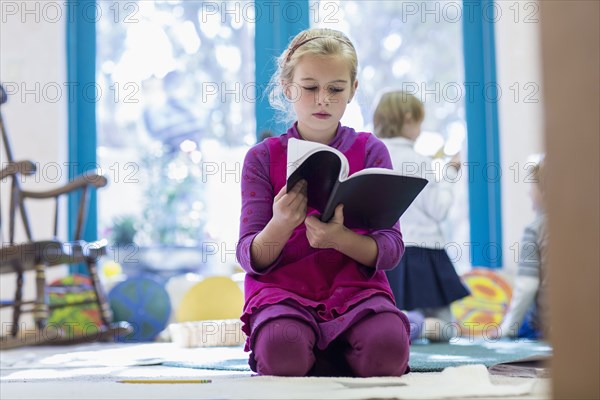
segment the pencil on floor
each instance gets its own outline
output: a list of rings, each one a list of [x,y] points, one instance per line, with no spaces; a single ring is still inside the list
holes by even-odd
[[[206,383],[210,383],[213,381],[209,379],[181,379],[177,380],[177,379],[172,380],[166,379],[165,380],[161,379],[136,379],[134,380],[121,380],[117,382],[121,383],[142,384],[177,384],[181,383],[188,384],[198,383],[199,384]]]

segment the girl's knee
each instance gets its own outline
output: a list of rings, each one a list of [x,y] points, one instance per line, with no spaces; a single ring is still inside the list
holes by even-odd
[[[395,314],[386,313],[390,315],[379,315],[369,321],[365,321],[362,326],[352,332],[349,343],[351,347],[347,358],[356,375],[364,377],[369,376],[400,376],[408,372],[409,348],[409,335],[403,319]],[[379,326],[374,326],[375,322]]]
[[[410,351],[410,342],[404,337],[400,338],[395,338],[395,340],[388,340],[386,347],[384,359],[387,359],[388,372],[381,375],[394,376],[400,376],[408,372],[408,367]]]
[[[253,351],[257,366],[257,372],[262,375],[295,376],[303,376],[307,374],[314,363],[315,359],[313,350],[316,338],[312,329],[305,323],[295,319],[285,318],[280,318],[264,324],[256,334]]]
[[[368,376],[400,376],[406,373],[408,369],[409,353],[410,353],[408,341],[398,337],[391,337],[383,334],[382,337],[363,343],[363,347],[360,356],[359,354],[360,361],[355,369],[355,373],[359,376],[367,377]]]

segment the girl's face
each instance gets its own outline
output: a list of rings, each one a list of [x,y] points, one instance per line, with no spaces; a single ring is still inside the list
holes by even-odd
[[[334,137],[340,120],[358,85],[357,80],[351,85],[350,67],[344,58],[337,56],[323,56],[305,55],[298,60],[294,70],[293,80],[285,90],[286,97],[291,101],[298,120],[298,130],[304,139],[328,144]]]

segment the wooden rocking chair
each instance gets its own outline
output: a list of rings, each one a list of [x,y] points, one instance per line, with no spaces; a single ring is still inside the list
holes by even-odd
[[[12,308],[12,325],[3,324],[0,340],[0,348],[4,349],[26,345],[75,343],[85,341],[114,339],[131,331],[128,323],[113,323],[111,310],[100,282],[97,270],[97,260],[106,253],[106,239],[93,242],[84,242],[81,238],[85,221],[88,196],[91,190],[106,186],[108,180],[95,172],[88,172],[57,188],[44,191],[22,190],[21,183],[28,176],[36,173],[35,163],[28,161],[14,161],[7,133],[0,112],[0,129],[6,157],[3,161],[0,172],[0,183],[2,187],[9,188],[9,206],[5,208],[0,195],[0,235],[2,242],[0,249],[0,274],[14,273],[16,277],[16,288],[13,300],[2,299],[0,306]],[[67,264],[84,264],[92,286],[82,287],[73,286],[66,289],[75,292],[83,290],[93,293],[93,297],[83,301],[55,306],[57,307],[70,307],[95,304],[100,313],[101,324],[95,331],[77,335],[56,328],[51,336],[44,332],[51,309],[49,302],[49,294],[52,289],[46,281],[46,271],[50,267]],[[31,200],[36,201],[42,200],[53,201],[55,206],[53,236],[50,240],[34,241],[25,203]],[[59,199],[77,190],[81,193],[79,209],[73,241],[58,240],[59,211]],[[23,300],[24,276],[26,271],[35,271],[35,300]],[[28,312],[32,312],[36,328],[21,330],[21,315]],[[26,240],[18,243],[15,240],[15,226],[20,220]],[[8,237],[4,238],[2,219],[3,214],[8,216]],[[7,98],[5,91],[0,84],[0,106],[6,102]]]

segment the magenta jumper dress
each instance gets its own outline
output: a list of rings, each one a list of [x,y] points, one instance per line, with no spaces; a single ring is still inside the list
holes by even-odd
[[[272,216],[273,199],[286,182],[287,142],[289,138],[301,138],[294,124],[284,135],[266,139],[250,149],[245,158],[242,174],[242,213],[240,219],[240,239],[237,246],[237,257],[243,269],[247,272],[245,280],[245,303],[242,316],[243,330],[248,336],[246,351],[253,350],[253,334],[264,322],[281,317],[292,317],[305,321],[316,331],[317,347],[323,350],[355,322],[372,313],[391,312],[401,316],[408,334],[410,330],[408,319],[395,305],[393,295],[384,271],[397,265],[404,251],[404,246],[398,223],[388,229],[366,231],[354,229],[357,233],[368,233],[376,242],[379,249],[375,267],[367,267],[333,249],[316,249],[311,247],[306,236],[306,229],[304,223],[298,226],[274,263],[267,270],[255,271],[250,259],[250,247],[254,238],[266,225]],[[353,129],[339,125],[336,135],[329,145],[341,151],[349,160],[350,174],[369,167],[392,168],[390,157],[385,145],[370,133],[356,133]],[[316,210],[308,208],[307,215],[315,214]],[[253,367],[253,359],[251,354],[249,366]]]

